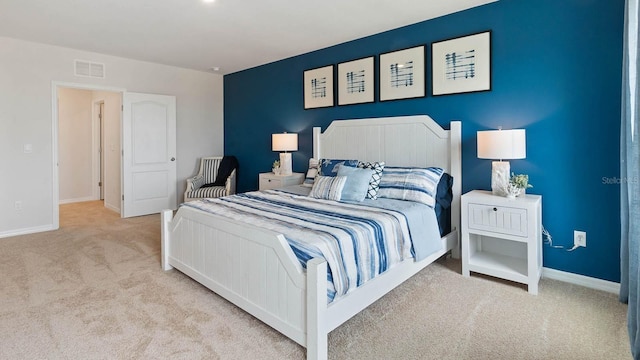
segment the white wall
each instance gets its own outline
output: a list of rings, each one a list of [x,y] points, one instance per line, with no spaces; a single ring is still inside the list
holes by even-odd
[[[119,213],[121,212],[121,158],[120,154],[121,142],[120,124],[121,116],[122,97],[121,93],[101,91],[92,91],[92,102],[104,101],[104,112],[103,116],[104,126],[103,133],[104,139],[103,149],[104,155],[104,172],[103,176],[104,180],[103,184],[104,190],[104,206]]]
[[[59,145],[59,198],[61,203],[91,200],[93,196],[92,182],[92,91],[64,88],[59,91],[58,103],[59,115],[58,133]]]
[[[56,82],[94,85],[105,88],[119,88],[134,92],[174,95],[177,100],[177,190],[181,201],[185,186],[185,179],[193,174],[199,157],[223,153],[223,77],[219,75],[53,46],[0,37],[0,237],[52,229],[55,223],[53,209],[54,196],[53,171],[52,83]],[[106,64],[106,79],[77,78],[73,73],[73,63],[75,59],[87,60]],[[29,154],[22,150],[26,144],[32,144],[32,150]],[[16,202],[20,202],[21,209],[16,209]]]

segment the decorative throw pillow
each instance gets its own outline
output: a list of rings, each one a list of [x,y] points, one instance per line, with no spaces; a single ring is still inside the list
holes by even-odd
[[[434,208],[438,184],[443,173],[443,169],[434,167],[424,168],[414,168],[386,167],[383,172],[381,181],[379,187],[378,196],[381,198],[387,198],[420,202],[430,206]]]
[[[303,185],[308,187],[312,187],[314,183],[314,181],[318,173],[319,161],[319,160],[314,158],[310,158],[309,160],[309,164],[308,168]]]
[[[201,175],[196,175],[196,176],[192,178],[192,185],[194,190],[197,189],[201,188],[205,184],[204,179],[205,178]]]
[[[338,171],[337,176],[346,176],[347,179],[341,194],[341,200],[350,201],[363,201],[366,197],[370,181],[374,171],[370,169],[357,168],[344,166],[341,166]]]
[[[340,166],[357,167],[358,165],[358,160],[347,160],[325,159],[320,159],[319,164],[319,171],[318,176],[328,176],[332,177],[337,175],[338,170]]]
[[[346,182],[347,178],[346,176],[336,176],[332,177],[322,176],[318,176],[315,180],[312,188],[309,194],[310,197],[321,199],[325,199],[338,201],[340,200],[342,191]]]
[[[379,186],[385,165],[385,162],[359,162],[358,167],[361,168],[374,170],[372,176],[370,180],[366,198],[373,199],[373,200],[377,199],[378,195]]]

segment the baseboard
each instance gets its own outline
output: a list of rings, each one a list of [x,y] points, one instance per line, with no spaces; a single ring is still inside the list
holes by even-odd
[[[568,272],[561,271],[545,267],[542,274],[544,278],[552,279],[586,287],[611,293],[618,294],[620,290],[620,284],[618,283]]]
[[[119,214],[121,214],[121,213],[120,209],[113,205],[105,202],[104,204],[105,208],[106,208],[115,212]]]
[[[0,232],[0,238],[4,238],[35,233],[43,232],[48,231],[57,230],[57,228],[54,228],[53,225],[47,225],[43,226],[40,226],[31,228],[27,228],[14,230],[4,232]]]
[[[90,201],[98,200],[90,196],[89,197],[85,197],[79,198],[69,199],[59,200],[59,203],[60,205],[65,204]]]

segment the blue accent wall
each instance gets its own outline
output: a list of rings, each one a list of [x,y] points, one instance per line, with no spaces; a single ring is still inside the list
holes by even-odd
[[[461,120],[463,133],[463,192],[490,188],[491,162],[476,158],[476,130],[524,127],[527,131],[527,159],[510,161],[513,172],[529,174],[533,187],[529,192],[543,195],[543,223],[553,236],[553,245],[572,247],[574,229],[587,231],[587,247],[570,252],[544,245],[544,267],[619,282],[620,190],[613,179],[619,177],[619,148],[624,0],[502,0],[491,4],[371,36],[225,76],[224,81],[224,124],[225,154],[237,155],[240,163],[238,191],[256,190],[258,185],[258,173],[269,171],[278,154],[271,151],[271,134],[284,131],[299,133],[299,151],[293,153],[294,171],[303,172],[312,153],[312,126],[327,127],[331,120],[419,114],[427,114],[443,125],[452,120]],[[376,55],[376,66],[379,54],[418,45],[427,45],[427,96],[423,98],[303,110],[302,76],[304,70]],[[432,97],[431,93],[430,44],[435,41],[492,30],[492,91]]]

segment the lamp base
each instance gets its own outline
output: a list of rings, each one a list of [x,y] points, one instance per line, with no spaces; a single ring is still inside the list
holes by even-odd
[[[492,171],[491,186],[493,195],[502,196],[506,196],[509,182],[510,172],[510,163],[507,161],[493,161],[492,164]]]
[[[291,153],[280,153],[280,175],[291,175],[292,173],[292,160]]]

